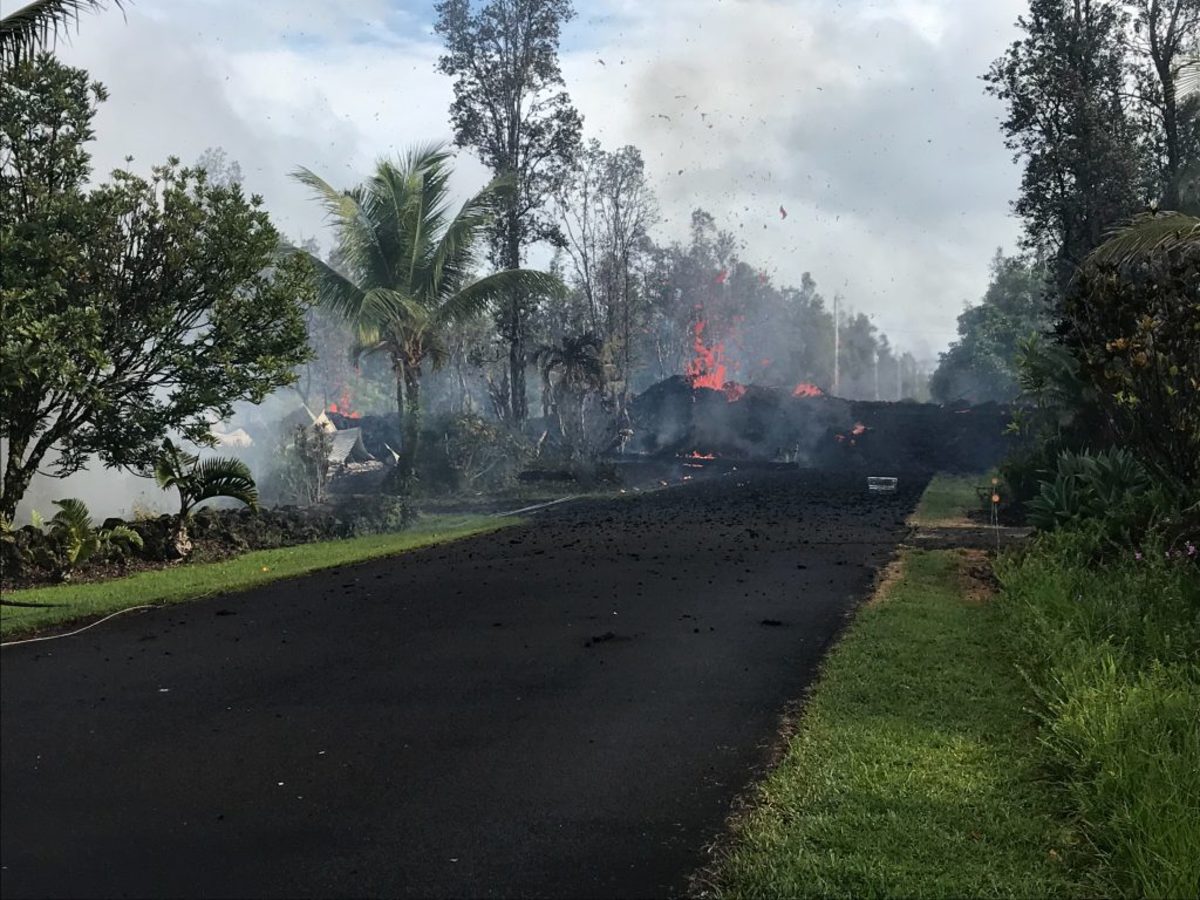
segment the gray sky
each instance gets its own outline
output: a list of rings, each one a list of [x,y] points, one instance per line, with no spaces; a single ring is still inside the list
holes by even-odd
[[[996,128],[1001,104],[983,95],[979,75],[1015,36],[1012,24],[1026,6],[1021,0],[575,0],[579,14],[564,34],[563,68],[568,87],[585,120],[585,134],[612,148],[629,142],[642,148],[663,212],[658,239],[683,237],[691,208],[703,206],[746,241],[745,257],[788,284],[810,270],[826,295],[841,290],[851,306],[869,313],[898,346],[930,359],[953,337],[956,314],[982,294],[993,249],[1014,246],[1019,228],[1007,209],[1019,178]],[[327,245],[320,210],[286,174],[304,164],[342,187],[360,180],[378,156],[431,140],[448,140],[449,80],[433,71],[438,49],[428,0],[133,0],[126,10],[84,16],[79,32],[58,48],[63,58],[106,84],[111,96],[98,117],[94,160],[99,173],[121,164],[127,154],[141,173],[173,154],[190,163],[208,146],[222,146],[242,167],[247,188],[262,195],[280,227],[293,238],[315,235]],[[464,195],[487,180],[482,166],[462,153],[455,187]]]

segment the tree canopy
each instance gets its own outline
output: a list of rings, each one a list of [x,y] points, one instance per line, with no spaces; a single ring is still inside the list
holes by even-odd
[[[998,250],[992,262],[990,284],[980,304],[966,309],[958,318],[958,338],[942,356],[929,384],[932,396],[940,402],[963,400],[974,402],[1015,400],[1020,393],[1017,359],[1022,340],[1033,334],[1046,332],[1051,326],[1050,308],[1045,298],[1045,270],[1043,266],[1029,263],[1018,257],[1006,257]]]
[[[155,168],[148,179],[120,169],[109,182],[87,189],[92,121],[105,89],[46,54],[11,68],[0,86],[0,235],[4,258],[0,273],[0,301],[5,328],[0,338],[0,435],[7,443],[0,502],[0,514],[10,517],[34,473],[46,462],[61,476],[78,470],[93,453],[106,465],[149,471],[162,439],[171,431],[197,443],[210,443],[210,422],[230,416],[237,400],[257,401],[294,378],[293,369],[308,356],[302,309],[312,299],[308,266],[302,259],[277,260],[279,237],[258,197],[247,198],[237,185],[210,185],[202,172],[180,167],[175,159]]]

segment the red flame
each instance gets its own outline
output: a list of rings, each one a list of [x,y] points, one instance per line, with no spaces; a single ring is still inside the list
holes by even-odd
[[[855,424],[850,433],[855,436],[861,435],[867,431],[867,426],[866,426],[860,422]]]
[[[717,273],[715,278],[715,282],[717,285],[721,285],[725,283],[729,276],[729,269],[724,269]]]
[[[802,382],[796,385],[792,392],[792,397],[803,397],[810,398],[823,396],[824,392],[820,388],[814,384]]]
[[[695,357],[688,365],[686,373],[694,388],[705,388],[722,391],[729,402],[735,402],[741,399],[746,391],[746,386],[735,381],[727,379],[728,367],[725,361],[725,350],[723,341],[714,342],[711,346],[705,343],[704,334],[707,324],[705,320],[699,319],[693,327],[693,345]]]
[[[703,335],[707,323],[702,319],[697,321],[693,328],[693,346],[695,357],[688,365],[686,373],[694,387],[703,387],[719,391],[725,388],[727,369],[724,359],[724,344],[718,341],[710,347],[705,343]]]
[[[687,458],[696,459],[704,459],[708,460],[715,459],[715,454],[702,454],[697,450],[687,455]]]
[[[361,413],[353,410],[353,406],[350,399],[348,390],[343,388],[338,401],[330,402],[327,409],[329,413],[339,414],[347,418],[353,419],[357,419],[361,418]]]

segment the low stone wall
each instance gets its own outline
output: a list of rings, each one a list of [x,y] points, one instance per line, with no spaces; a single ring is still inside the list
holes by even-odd
[[[227,509],[204,508],[194,513],[188,531],[195,545],[192,559],[218,558],[235,553],[402,530],[414,519],[414,511],[408,499],[376,495],[339,496],[328,504],[310,507],[283,506],[252,511],[247,508]],[[0,576],[5,584],[26,584],[62,580],[64,555],[60,541],[50,531],[27,526],[10,532],[0,544]],[[175,517],[164,515],[130,522],[108,518],[101,526],[102,530],[125,524],[143,539],[142,549],[113,542],[75,570],[82,575],[134,562],[153,563],[171,559],[170,540]]]

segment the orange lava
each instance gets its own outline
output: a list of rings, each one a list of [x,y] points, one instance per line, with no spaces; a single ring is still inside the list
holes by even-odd
[[[825,394],[819,387],[814,384],[802,382],[796,385],[792,392],[792,397],[819,397]]]

